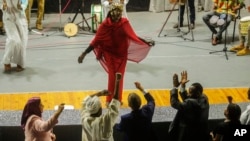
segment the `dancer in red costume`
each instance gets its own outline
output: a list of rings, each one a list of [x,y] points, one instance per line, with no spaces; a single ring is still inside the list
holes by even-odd
[[[149,47],[154,45],[154,41],[147,41],[138,37],[135,33],[129,22],[127,18],[122,18],[123,5],[119,3],[113,3],[106,19],[102,23],[99,27],[94,38],[91,42],[89,46],[78,58],[78,62],[81,63],[87,54],[93,50],[96,56],[96,58],[100,63],[108,74],[108,90],[112,95],[107,96],[106,100],[107,104],[112,100],[113,95],[115,83],[115,73],[121,73],[122,75],[120,82],[119,100],[122,101],[123,79],[127,62],[129,60],[137,63],[144,59],[147,55],[151,47]]]

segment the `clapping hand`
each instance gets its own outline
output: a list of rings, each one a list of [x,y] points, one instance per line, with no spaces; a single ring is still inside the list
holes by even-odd
[[[189,83],[187,71],[183,71],[182,73],[181,71],[181,78],[180,83],[184,88],[185,86],[185,85],[188,81]]]
[[[177,88],[178,86],[179,88],[180,83],[178,77],[177,73],[176,75],[175,73],[173,76],[173,87]]]

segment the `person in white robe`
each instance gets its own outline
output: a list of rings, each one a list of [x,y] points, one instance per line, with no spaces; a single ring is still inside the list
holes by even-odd
[[[3,57],[2,62],[4,65],[4,71],[6,72],[10,72],[11,70],[11,63],[16,64],[16,71],[20,71],[24,70],[26,53],[26,48],[28,40],[28,29],[26,17],[24,12],[28,4],[28,0],[0,0],[0,7],[3,12],[3,21],[5,28],[6,35],[6,40],[4,56]]]
[[[94,94],[87,96],[83,101],[81,111],[82,134],[82,141],[113,141],[113,128],[116,122],[119,112],[120,103],[118,99],[119,87],[119,82],[121,78],[121,74],[120,73],[116,73],[116,78],[114,96],[107,108],[107,112],[103,114],[102,113],[102,106],[101,102],[99,98],[101,96],[106,96],[109,94],[108,90],[103,90]]]

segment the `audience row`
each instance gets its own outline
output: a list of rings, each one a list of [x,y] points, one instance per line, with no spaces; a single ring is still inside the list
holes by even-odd
[[[111,101],[107,107],[107,111],[102,113],[103,109],[99,96],[107,96],[111,93],[107,90],[103,90],[88,96],[84,98],[81,109],[80,114],[82,126],[82,141],[113,141],[113,129],[114,129],[125,134],[124,141],[137,141],[141,140],[146,141],[159,141],[152,125],[152,120],[155,108],[155,101],[152,95],[144,89],[140,82],[134,82],[135,86],[143,95],[147,102],[145,105],[141,106],[142,102],[140,96],[136,93],[130,93],[127,99],[131,112],[121,116],[120,122],[116,124],[117,119],[119,115],[119,110],[121,103],[119,100],[120,81],[122,77],[122,74],[116,72],[114,95]],[[218,124],[214,130],[209,131],[208,127],[209,107],[209,99],[203,92],[203,86],[199,83],[192,83],[187,91],[186,86],[189,81],[187,71],[182,71],[180,81],[177,74],[173,74],[173,87],[170,92],[170,102],[172,107],[177,110],[177,112],[167,131],[169,136],[169,140],[176,141],[211,141],[226,141],[230,140],[231,132],[232,127],[238,127],[241,125],[250,125],[250,104],[245,111],[241,113],[241,108],[235,103],[233,103],[233,98],[229,96],[228,99],[229,103],[224,112],[225,118],[224,122]],[[43,105],[39,97],[33,97],[29,99],[24,108],[21,120],[21,127],[23,128],[25,136],[25,141],[41,140],[52,141],[56,140],[56,136],[53,132],[53,128],[58,122],[58,118],[64,109],[64,103],[60,104],[58,110],[47,120],[42,120]],[[250,87],[248,91],[248,98],[250,101]]]

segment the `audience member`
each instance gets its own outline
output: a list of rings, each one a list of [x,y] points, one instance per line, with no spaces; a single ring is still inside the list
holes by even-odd
[[[39,30],[43,30],[42,21],[44,15],[45,1],[46,0],[37,0],[37,13],[36,28]],[[34,0],[28,0],[28,6],[25,12],[26,12],[26,15],[28,23],[28,27],[30,27],[30,23],[31,11],[33,4]]]
[[[157,141],[157,139],[155,135],[155,133],[152,127],[152,120],[154,112],[155,106],[154,98],[153,98],[149,92],[146,92],[139,82],[135,82],[135,86],[144,96],[147,102],[147,104],[141,107],[141,99],[139,95],[135,93],[130,93],[128,97],[128,104],[132,111],[129,113],[121,116],[121,120],[119,124],[116,127],[117,130],[125,133],[124,139],[122,140],[127,141]]]
[[[228,97],[229,103],[225,111],[224,110],[224,114],[226,118],[224,121],[224,122],[218,124],[216,128],[210,133],[213,141],[229,141],[233,140],[230,138],[234,135],[232,134],[235,130],[235,127],[237,130],[237,126],[239,128],[241,124],[240,121],[241,109],[238,104],[232,103],[232,97]],[[234,129],[234,131],[230,130],[233,129]]]
[[[243,111],[240,118],[241,124],[246,125],[250,125],[250,106],[249,104],[244,112]],[[250,101],[250,87],[247,92],[247,96]]]
[[[112,3],[119,3],[123,4],[123,9],[122,16],[126,18],[128,18],[126,10],[126,5],[128,4],[129,0],[101,0],[101,3],[103,7],[103,18],[104,20],[107,16],[111,8],[110,5],[111,7]]]
[[[11,63],[13,63],[17,65],[16,71],[20,71],[24,70],[26,52],[26,48],[28,40],[28,31],[26,17],[24,11],[26,9],[27,5],[27,1],[21,1],[23,2],[22,4],[20,0],[0,0],[0,4],[2,9],[3,15],[3,23],[5,27],[5,31],[7,36],[6,41],[5,48],[5,52],[3,57],[2,62],[4,65],[4,72],[10,72],[11,70]]]
[[[195,27],[196,14],[195,11],[195,0],[181,0],[179,3],[179,8],[178,23],[177,23],[172,27],[174,28],[178,28],[183,27],[184,16],[185,10],[186,5],[188,4],[189,10],[190,11],[189,16],[190,23],[189,27],[190,29],[194,29]]]
[[[237,52],[237,56],[239,56],[250,55],[250,47],[249,49],[250,45],[250,24],[248,24],[248,28],[246,29],[241,29],[241,23],[239,23],[238,26],[239,34],[240,44],[235,46],[230,49],[230,51],[234,51]],[[249,16],[248,16],[241,18],[242,21],[245,17],[247,19],[245,20],[250,20],[249,18],[250,18]],[[247,34],[245,35],[241,33],[243,33],[242,30],[247,30]],[[250,4],[248,7],[248,12],[250,12]]]
[[[55,141],[56,137],[55,133],[54,135],[53,132],[53,128],[58,122],[58,118],[64,109],[64,104],[60,104],[58,110],[46,121],[45,122],[42,118],[43,108],[44,106],[41,101],[40,97],[33,97],[29,99],[25,106],[22,114],[21,123],[21,127],[23,128],[25,136],[25,141]]]
[[[199,83],[193,83],[189,88],[189,92],[185,89],[187,81],[188,82],[189,82],[187,73],[188,72],[184,71],[181,74],[181,78],[180,82],[179,82],[177,73],[173,75],[173,87],[174,87],[170,92],[171,96],[170,97],[170,102],[172,107],[177,110],[176,116],[170,126],[169,131],[169,136],[171,140],[176,141],[176,140],[181,141],[208,141],[209,139],[208,125],[209,107],[209,102],[207,97],[203,92],[203,88],[201,84]],[[180,98],[181,96],[183,102],[180,101],[178,97],[178,88],[181,84],[180,93]]]
[[[102,109],[101,102],[99,98],[101,96],[106,96],[110,93],[106,90],[104,90],[88,96],[85,98],[82,104],[81,114],[82,132],[82,141],[113,141],[113,127],[117,118],[119,114],[119,108],[120,104],[118,96],[119,96],[119,88],[120,90],[119,84],[122,77],[121,73],[116,73],[115,87],[113,99],[107,109],[107,112],[104,114],[102,114]]]
[[[214,1],[213,10],[214,11],[210,12],[203,16],[203,20],[204,22],[212,32],[213,34],[212,41],[212,45],[216,45],[220,42],[222,38],[222,34],[227,28],[230,24],[233,18],[235,18],[237,10],[240,8],[240,2],[237,0],[212,0]],[[210,23],[210,19],[215,17],[215,19],[222,19],[219,21],[223,21],[222,24],[224,21],[224,24],[220,25],[218,32],[216,29],[217,25],[213,25],[213,23]]]
[[[115,75],[118,72],[122,74],[122,77],[119,84],[120,84],[119,95],[119,100],[122,101],[123,81],[126,65],[128,60],[135,62],[139,62],[143,60],[147,55],[150,49],[150,46],[154,45],[154,41],[146,41],[140,38],[136,35],[127,18],[123,18],[121,15],[123,7],[123,5],[119,3],[111,3],[111,9],[107,17],[101,24],[98,29],[94,38],[91,42],[89,46],[78,58],[78,63],[82,63],[83,60],[87,54],[93,50],[96,56],[96,58],[101,64],[105,70],[108,74],[108,90],[111,94],[106,97],[107,104],[109,104],[113,96],[114,89]]]

